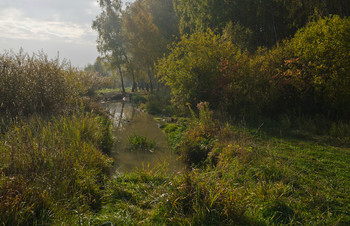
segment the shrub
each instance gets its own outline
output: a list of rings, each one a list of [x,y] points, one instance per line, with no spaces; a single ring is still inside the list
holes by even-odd
[[[217,172],[199,173],[193,172],[177,178],[171,183],[169,194],[159,208],[160,215],[167,220],[166,224],[170,224],[176,222],[176,224],[203,225],[236,225],[247,225],[251,224],[244,215],[246,208],[246,200],[244,200],[245,191],[243,189],[233,187],[226,181],[218,177]]]
[[[66,108],[66,104],[74,103],[80,91],[77,78],[77,71],[65,62],[59,64],[59,59],[53,60],[49,60],[44,53],[35,54],[31,57],[27,54],[20,52],[16,54],[8,52],[0,56],[0,94],[1,98],[0,102],[0,113],[12,116],[27,115],[35,113],[58,112]]]
[[[289,41],[284,48],[289,54],[284,56],[284,62],[277,72],[276,81],[280,91],[280,96],[284,98],[289,97],[286,102],[291,103],[296,102],[303,112],[314,114],[321,113],[327,116],[348,117],[350,112],[350,108],[349,104],[350,98],[350,72],[350,42],[349,38],[350,34],[350,19],[337,16],[330,16],[308,24],[305,28],[300,29],[296,34],[294,38]]]
[[[157,66],[158,76],[171,90],[173,104],[178,108],[185,112],[187,102],[193,108],[197,103],[205,101],[210,103],[213,109],[239,116],[252,115],[254,116],[260,113],[264,107],[270,103],[270,86],[268,73],[262,73],[261,66],[262,57],[255,60],[251,60],[255,57],[243,52],[228,39],[219,35],[215,35],[210,29],[206,32],[202,33],[196,33],[189,36],[183,36],[179,42],[172,46],[170,54],[159,61]]]
[[[162,88],[156,92],[150,95],[149,94],[148,100],[146,104],[146,110],[151,114],[160,114],[168,116],[174,114],[174,110],[172,105],[171,104],[171,97],[168,89],[166,89]]]
[[[224,92],[223,86],[228,83],[230,78],[225,77],[220,71],[219,65],[222,60],[230,60],[235,61],[241,57],[241,52],[230,42],[226,42],[220,35],[216,35],[210,29],[206,32],[202,33],[196,33],[189,36],[184,35],[179,42],[172,46],[170,54],[159,61],[157,68],[157,74],[161,81],[171,88],[172,100],[176,107],[186,110],[186,103],[190,103],[192,107],[202,101],[210,102],[214,108],[220,105],[222,98],[229,98]]]
[[[144,103],[142,104],[146,103],[147,99],[144,97],[140,95],[134,94],[132,94],[131,97],[131,102],[138,105],[142,103]]]
[[[200,116],[196,117],[193,111],[193,117],[189,127],[183,134],[181,142],[178,148],[181,157],[187,164],[192,165],[199,165],[205,161],[209,153],[212,149],[216,141],[216,136],[218,131],[218,127],[212,118],[212,113],[209,109],[209,104],[206,102],[202,102],[197,105],[199,111],[199,115]]]

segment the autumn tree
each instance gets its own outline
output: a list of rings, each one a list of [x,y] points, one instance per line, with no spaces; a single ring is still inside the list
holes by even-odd
[[[164,40],[161,47],[161,52],[167,52],[167,45],[175,41],[179,34],[178,18],[177,17],[174,9],[173,0],[146,0],[145,3],[149,11],[152,15],[154,24],[158,27],[160,33]]]
[[[84,69],[84,71],[95,72],[96,72],[101,76],[105,77],[110,75],[110,71],[109,71],[104,58],[99,57],[98,56],[93,64],[88,64]]]
[[[99,3],[102,10],[101,14],[96,18],[93,22],[92,28],[98,31],[97,50],[103,55],[110,61],[111,65],[119,71],[122,88],[123,93],[125,93],[124,81],[122,67],[126,60],[125,45],[122,38],[122,18],[121,20],[122,0],[99,0]]]
[[[151,91],[153,91],[154,85],[154,64],[167,50],[167,45],[173,41],[175,36],[178,34],[178,27],[176,17],[173,8],[172,0],[139,0],[129,5],[123,13],[123,21],[125,40],[127,40],[127,55],[133,63],[131,64],[137,67],[138,69],[143,68],[145,72]]]

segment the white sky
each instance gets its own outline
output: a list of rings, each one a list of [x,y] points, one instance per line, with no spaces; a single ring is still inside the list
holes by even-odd
[[[13,50],[17,53],[22,46],[24,51],[30,54],[42,50],[48,54],[50,58],[55,58],[59,52],[60,59],[64,58],[71,61],[72,65],[82,67],[89,63],[93,63],[98,55],[96,47],[97,32],[91,29],[92,22],[100,12],[99,6],[96,0],[0,0],[0,54],[7,50]],[[125,2],[132,1],[127,0]]]

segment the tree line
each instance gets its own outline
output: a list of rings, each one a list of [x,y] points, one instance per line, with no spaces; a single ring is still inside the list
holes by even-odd
[[[157,82],[154,80],[154,67],[155,63],[167,50],[167,45],[175,40],[175,37],[179,35],[178,28],[178,24],[173,5],[171,0],[162,1],[158,0],[136,1],[126,6],[125,10],[122,7],[122,1],[101,0],[99,2],[102,12],[93,22],[92,26],[98,33],[97,48],[103,57],[104,61],[113,69],[119,72],[120,79],[123,92],[125,92],[124,83],[125,76],[132,81],[132,91],[134,91],[139,87],[145,86],[152,92]]]
[[[180,108],[186,108],[186,104],[194,105],[201,101],[209,101],[212,107],[237,115],[256,113],[274,114],[287,112],[291,113],[324,114],[331,117],[343,117],[350,113],[346,103],[349,99],[349,46],[349,24],[350,2],[343,0],[197,0],[192,1],[172,0],[137,0],[123,8],[121,0],[99,0],[102,12],[93,22],[93,28],[98,31],[97,47],[103,58],[114,70],[119,72],[123,92],[125,76],[132,81],[133,92],[141,84],[146,84],[151,92],[162,83],[171,88],[173,102]]]

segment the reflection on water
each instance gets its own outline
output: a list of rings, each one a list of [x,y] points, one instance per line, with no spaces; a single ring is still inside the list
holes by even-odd
[[[112,156],[116,161],[116,170],[119,172],[127,172],[145,167],[149,167],[153,168],[159,164],[167,165],[169,171],[173,172],[183,170],[183,163],[178,160],[178,156],[172,152],[167,142],[165,135],[159,127],[159,124],[155,121],[151,115],[136,110],[130,103],[124,102],[112,102],[103,104],[108,110],[113,118],[114,128],[113,132],[117,141],[117,143],[112,151]],[[132,151],[130,150],[130,146],[128,142],[128,137],[133,134],[135,134],[143,136],[156,142],[156,147],[154,152]]]

